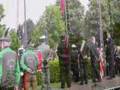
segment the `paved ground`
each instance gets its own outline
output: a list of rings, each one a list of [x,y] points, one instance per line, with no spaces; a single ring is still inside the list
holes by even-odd
[[[79,83],[72,83],[72,86],[70,90],[102,90],[110,88],[119,86],[120,88],[120,77],[117,77],[111,80],[107,80],[106,77],[102,82],[94,83],[93,83],[90,81],[88,85],[79,85]],[[62,89],[58,89],[54,88],[54,89],[51,90],[60,90]],[[66,88],[65,90],[67,90]],[[119,88],[119,90],[120,90],[120,89]]]

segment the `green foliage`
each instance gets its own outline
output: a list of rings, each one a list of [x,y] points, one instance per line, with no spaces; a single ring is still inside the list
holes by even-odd
[[[47,7],[45,12],[44,13],[44,14],[40,19],[38,23],[32,33],[32,41],[36,46],[40,44],[40,36],[45,35],[46,30],[49,34],[48,35],[48,40],[51,47],[56,47],[58,40],[59,42],[59,37],[61,33],[65,31],[64,26],[65,28],[63,20],[60,18],[62,18],[60,13],[60,9],[59,6],[52,5],[54,6],[49,6]]]
[[[82,32],[82,28],[83,30],[82,23],[82,22],[84,14],[84,8],[81,3],[77,0],[67,0],[69,1],[68,4],[69,20],[70,26],[71,30],[70,28],[71,33],[76,34],[74,35],[79,34],[83,35],[81,34]]]
[[[72,43],[76,44],[80,42],[80,41],[83,37],[83,33],[82,35],[83,31],[83,27],[84,28],[83,26],[84,14],[84,8],[80,2],[76,0],[68,0],[68,6],[69,20],[68,21],[70,22],[68,22],[70,25],[70,30],[68,31],[70,36],[70,41],[71,45]]]
[[[1,20],[2,19],[4,15],[3,16],[4,11],[3,6],[4,5],[0,4],[0,22]]]
[[[37,81],[38,85],[41,85],[42,83],[42,77],[41,73],[38,72],[36,75],[37,77]]]
[[[84,19],[85,30],[84,35],[85,33],[85,37],[89,38],[90,36],[95,35],[97,34],[97,30],[99,30],[99,13],[100,15],[98,8],[97,0],[90,0],[89,9],[86,13],[85,20]],[[110,20],[109,22],[109,18],[108,5],[107,0],[100,0],[101,2],[101,10],[102,14],[101,12],[102,18],[102,29],[103,31],[107,31],[109,26]]]
[[[50,75],[50,79],[51,83],[55,83],[60,82],[60,75],[59,64],[59,60],[57,59],[53,60],[52,59],[49,63]],[[42,81],[42,74],[41,73],[37,73],[38,86],[39,85],[41,85]]]
[[[59,60],[57,59],[54,60],[49,62],[50,72],[50,77],[51,83],[59,82],[60,80],[60,75],[59,64]]]
[[[0,23],[3,18],[5,16],[3,15],[4,11],[3,6],[4,5],[0,4]],[[1,24],[0,25],[0,36],[1,38],[4,32],[5,26]]]
[[[2,37],[4,33],[5,27],[4,25],[0,25],[0,37]]]
[[[10,33],[11,41],[11,48],[16,51],[17,51],[20,46],[19,38],[18,37],[16,32],[15,31],[11,31]]]
[[[119,13],[120,7],[120,1],[119,0],[115,0],[110,3],[114,4],[112,5],[112,9],[111,13],[112,11],[111,15],[113,24],[112,23],[113,33],[113,37],[115,41],[115,44],[120,45],[120,38],[119,40],[120,36],[120,11]]]
[[[91,79],[92,77],[92,70],[91,63],[90,59],[86,59],[87,71],[88,78]]]
[[[56,47],[57,43],[59,40],[60,35],[65,31],[65,25],[62,19],[62,16],[61,15],[59,6],[49,6],[48,8],[47,6],[46,13],[46,19],[47,23],[46,26],[47,24],[46,29],[48,30],[49,36],[48,35],[49,39],[49,42],[51,47]]]

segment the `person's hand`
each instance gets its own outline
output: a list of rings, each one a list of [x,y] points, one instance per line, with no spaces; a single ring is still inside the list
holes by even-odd
[[[32,71],[29,67],[27,71],[27,72],[32,73]]]
[[[38,70],[36,71],[40,73],[43,71],[40,69]]]
[[[25,74],[22,72],[19,74],[22,76]]]
[[[19,87],[17,86],[15,86],[14,90],[19,90]]]

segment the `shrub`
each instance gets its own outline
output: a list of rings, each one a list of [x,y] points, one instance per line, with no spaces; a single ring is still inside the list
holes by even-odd
[[[57,59],[53,60],[52,59],[49,63],[50,73],[50,77],[51,83],[59,82],[60,80],[60,75],[59,64],[59,60]]]
[[[60,75],[59,64],[59,60],[57,59],[53,60],[52,59],[49,63],[50,77],[51,84],[52,83],[56,83],[60,81]],[[41,73],[37,73],[37,77],[38,85],[41,85],[42,81],[42,74]]]
[[[59,60],[56,58],[55,60],[51,60],[49,63],[50,77],[50,79],[51,83],[55,83],[60,82],[60,75],[59,64]],[[86,60],[87,70],[88,78],[91,79],[92,75],[92,71],[91,73],[92,70],[90,60],[88,60],[90,59]],[[41,85],[42,81],[42,77],[40,73],[37,73],[38,85]]]

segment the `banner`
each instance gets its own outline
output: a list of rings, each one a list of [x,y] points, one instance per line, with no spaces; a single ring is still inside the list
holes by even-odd
[[[60,8],[62,16],[64,16],[65,8],[65,0],[60,0]]]

